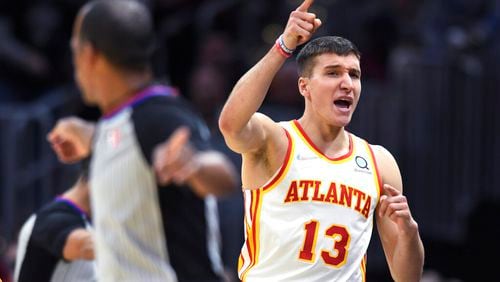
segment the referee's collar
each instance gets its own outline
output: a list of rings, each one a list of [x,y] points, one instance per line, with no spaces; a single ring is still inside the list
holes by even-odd
[[[152,97],[163,96],[176,96],[179,94],[175,88],[164,85],[158,84],[147,86],[147,87],[139,91],[122,104],[113,109],[102,116],[102,119],[109,119],[113,117],[124,109],[126,108],[135,106],[139,104]]]

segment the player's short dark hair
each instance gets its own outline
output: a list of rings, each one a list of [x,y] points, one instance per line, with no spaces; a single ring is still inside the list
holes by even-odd
[[[150,66],[155,46],[155,39],[153,23],[150,12],[147,7],[138,1],[132,0],[94,0],[85,5],[86,12],[83,16],[80,32],[80,40],[89,42],[109,60],[114,65],[127,70],[143,70]]]
[[[324,36],[312,40],[305,45],[300,51],[296,59],[297,60],[299,76],[307,76],[311,75],[311,72],[314,65],[314,59],[318,56],[327,53],[331,53],[336,54],[340,56],[345,56],[353,54],[359,59],[361,58],[361,54],[357,47],[350,41],[342,37],[336,36]]]

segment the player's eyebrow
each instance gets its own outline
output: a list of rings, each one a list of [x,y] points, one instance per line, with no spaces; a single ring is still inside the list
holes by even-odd
[[[352,67],[350,68],[340,64],[335,64],[331,65],[328,65],[323,68],[326,70],[339,70],[346,71],[349,73],[355,74],[356,75],[361,76],[361,71],[360,69],[356,67]]]

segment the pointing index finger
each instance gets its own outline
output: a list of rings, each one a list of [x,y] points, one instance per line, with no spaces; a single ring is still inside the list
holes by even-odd
[[[401,192],[395,188],[387,184],[384,184],[384,190],[386,195],[395,196],[399,195],[400,193],[401,195]]]
[[[296,10],[296,11],[307,12],[311,5],[313,4],[314,0],[304,0],[304,1]]]
[[[174,131],[167,141],[168,146],[174,150],[178,150],[187,143],[188,143],[190,135],[190,131],[188,127],[182,126]]]

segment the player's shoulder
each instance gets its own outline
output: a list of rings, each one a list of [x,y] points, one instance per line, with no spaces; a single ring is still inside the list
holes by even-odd
[[[351,132],[348,132],[348,133],[354,142],[363,143],[367,144],[370,150],[374,153],[375,157],[379,156],[383,157],[392,156],[391,152],[385,147],[382,145],[373,143],[366,139],[355,134]]]
[[[382,145],[378,144],[369,144],[373,153],[373,156],[383,178],[387,174],[400,171],[396,159],[392,153],[388,149]]]
[[[385,147],[383,145],[377,144],[369,144],[369,145],[376,157],[382,157],[384,158],[389,157],[393,157],[391,152]]]
[[[396,167],[397,165],[396,160],[393,154],[384,145],[372,143],[369,141],[350,132],[349,133],[354,141],[367,144],[369,149],[372,153],[375,160],[379,166],[385,167],[387,166],[392,167]]]

